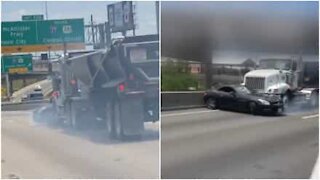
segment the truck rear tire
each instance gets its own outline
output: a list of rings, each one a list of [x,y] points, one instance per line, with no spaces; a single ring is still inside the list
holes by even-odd
[[[123,131],[123,123],[121,119],[120,110],[120,106],[119,102],[114,102],[113,114],[114,126],[115,137],[120,140],[124,140],[125,138]]]
[[[112,103],[107,103],[106,108],[106,125],[107,131],[109,138],[113,139],[116,138],[115,128],[114,113],[114,109],[112,105]]]
[[[82,112],[76,104],[72,104],[71,102],[70,106],[70,110],[71,112],[69,113],[70,115],[69,123],[71,127],[72,128],[78,130],[82,130],[88,127],[89,124],[85,124],[88,123],[88,118],[90,113],[88,112]]]
[[[81,122],[81,118],[83,117],[80,117],[78,111],[77,113],[76,107],[75,109],[72,105],[71,107],[71,126],[72,128],[77,130],[81,129],[81,124],[80,126]]]

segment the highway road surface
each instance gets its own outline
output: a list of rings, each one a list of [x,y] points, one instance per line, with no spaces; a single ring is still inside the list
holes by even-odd
[[[310,177],[318,155],[318,120],[319,122],[318,110],[307,110],[302,112],[294,111],[285,116],[254,116],[249,114],[218,110],[210,110],[204,108],[163,112],[161,116],[161,178],[226,178],[230,179],[237,178],[285,178],[289,179],[298,178],[308,178]]]
[[[159,123],[147,123],[145,133],[140,141],[134,140],[126,142],[121,142],[108,139],[106,133],[102,130],[95,130],[77,131],[59,127],[42,124],[34,123],[31,118],[31,111],[10,111],[2,113],[1,126],[2,124],[2,158],[1,162],[2,168],[2,178],[40,178],[44,179],[53,178],[55,179],[64,178],[159,178]]]

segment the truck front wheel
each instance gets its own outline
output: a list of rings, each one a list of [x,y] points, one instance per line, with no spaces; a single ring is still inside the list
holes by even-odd
[[[289,96],[287,92],[286,95],[285,93],[282,97],[283,109],[285,111],[288,109],[289,105]]]

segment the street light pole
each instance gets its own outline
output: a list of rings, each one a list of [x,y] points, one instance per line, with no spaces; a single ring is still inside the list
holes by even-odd
[[[48,20],[48,12],[47,5],[47,1],[45,1],[45,8],[46,20]]]

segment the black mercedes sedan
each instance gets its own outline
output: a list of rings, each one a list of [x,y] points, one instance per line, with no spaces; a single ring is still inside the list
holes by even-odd
[[[257,94],[253,93],[244,86],[224,86],[216,90],[210,90],[206,91],[203,98],[206,105],[209,109],[226,109],[244,111],[252,113],[250,114],[255,114],[263,112],[270,112],[273,114],[282,114],[284,110],[283,104],[280,96],[276,95],[266,94]]]

